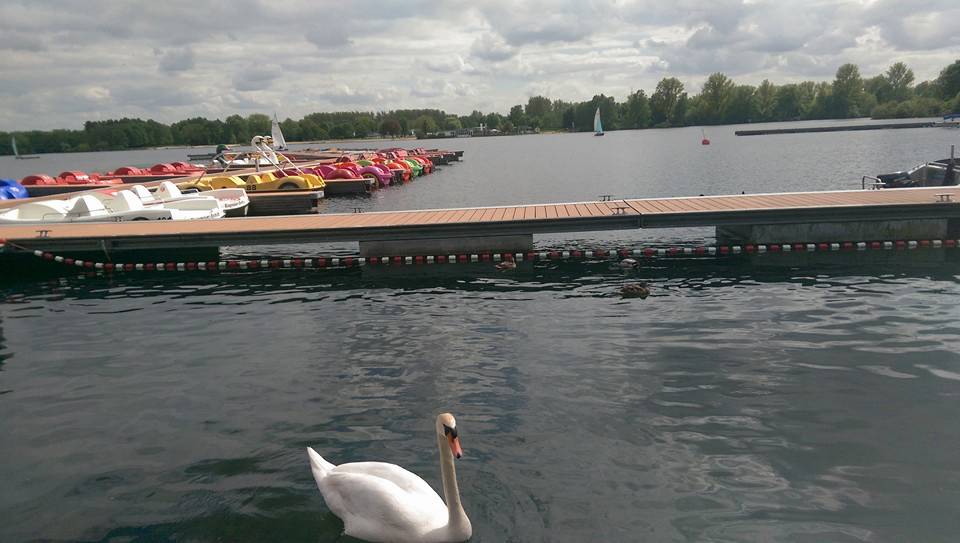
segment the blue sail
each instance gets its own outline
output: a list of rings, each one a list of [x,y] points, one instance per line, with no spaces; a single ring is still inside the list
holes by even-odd
[[[600,108],[598,107],[595,114],[594,121],[594,125],[595,135],[603,135],[603,130],[601,121]]]

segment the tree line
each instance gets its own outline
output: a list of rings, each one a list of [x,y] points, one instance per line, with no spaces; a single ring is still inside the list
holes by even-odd
[[[950,112],[960,112],[960,59],[943,69],[936,79],[914,84],[914,72],[900,61],[874,77],[863,78],[856,64],[840,65],[833,81],[774,84],[766,79],[757,86],[738,84],[723,73],[711,73],[697,94],[690,95],[679,78],[664,77],[649,97],[642,89],[628,95],[623,103],[602,94],[583,102],[571,102],[539,96],[530,97],[526,104],[513,105],[507,114],[475,112],[460,117],[437,109],[409,109],[375,112],[353,112],[312,113],[299,120],[287,119],[280,123],[287,141],[304,141],[426,134],[483,126],[487,129],[511,134],[520,130],[592,130],[595,109],[600,108],[603,125],[608,130],[817,119],[838,119],[871,116],[875,118],[902,118],[935,116]],[[134,149],[175,145],[210,145],[222,143],[247,143],[254,135],[270,133],[271,119],[265,114],[252,114],[248,116],[232,115],[223,120],[197,117],[166,125],[155,121],[128,118],[86,122],[82,130],[57,129],[48,131],[0,132],[0,155],[13,154],[10,141],[15,136],[21,154]]]

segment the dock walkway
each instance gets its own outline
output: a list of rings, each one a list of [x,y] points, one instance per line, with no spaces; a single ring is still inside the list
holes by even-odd
[[[195,221],[168,221],[0,226],[0,238],[31,249],[56,250],[106,250],[151,249],[355,241],[395,241],[471,237],[485,237],[648,228],[865,221],[941,219],[960,219],[960,187],[933,187],[929,188],[784,193],[772,194],[632,199],[603,201],[407,211],[241,218]]]

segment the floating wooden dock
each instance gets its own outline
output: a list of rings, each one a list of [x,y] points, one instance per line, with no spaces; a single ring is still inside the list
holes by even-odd
[[[107,251],[169,249],[231,245],[257,245],[348,241],[371,242],[406,242],[527,236],[534,234],[677,227],[734,227],[740,225],[783,225],[862,222],[917,221],[946,221],[960,218],[960,187],[923,188],[664,198],[632,199],[546,204],[409,211],[221,219],[214,220],[0,226],[0,238],[32,250],[63,251]],[[5,250],[17,250],[10,243]]]
[[[769,135],[824,132],[877,130],[919,128],[944,127],[955,128],[960,126],[958,122],[926,121],[922,122],[898,123],[869,124],[817,127],[806,127],[771,129],[743,130],[735,131],[735,135],[741,136]]]

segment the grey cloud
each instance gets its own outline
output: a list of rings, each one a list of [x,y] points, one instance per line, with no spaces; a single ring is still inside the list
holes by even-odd
[[[510,44],[520,45],[534,43],[577,42],[589,36],[593,31],[587,23],[577,18],[567,17],[554,17],[544,21],[532,22],[532,24],[507,26],[501,32]]]
[[[844,50],[855,46],[857,35],[852,32],[840,30],[827,33],[814,37],[805,44],[805,52],[812,55],[833,55],[841,53]]]
[[[728,45],[734,45],[741,41],[743,37],[737,36],[731,36],[728,34],[724,34],[710,26],[706,26],[698,29],[687,39],[686,46],[693,49],[710,50],[719,48]]]
[[[203,102],[201,94],[189,87],[171,87],[159,85],[125,84],[118,84],[112,88],[111,95],[118,104],[126,106],[134,106],[148,110],[158,108],[180,107]]]
[[[381,101],[382,96],[376,92],[370,92],[358,89],[345,84],[340,84],[313,90],[311,97],[336,105],[343,106],[364,106],[368,107]]]
[[[418,79],[410,91],[410,95],[414,97],[421,98],[456,97],[466,97],[478,94],[477,90],[474,86],[467,84],[456,84],[449,81],[438,80]]]
[[[423,98],[434,98],[444,95],[442,85],[430,83],[421,83],[412,88],[410,91],[411,96]]]
[[[605,19],[602,7],[595,8],[593,4],[572,0],[564,0],[557,2],[547,2],[543,0],[534,0],[522,2],[500,0],[480,4],[477,8],[491,27],[511,45],[518,46],[529,44],[567,43],[576,42],[589,36],[599,29],[599,21]],[[605,6],[612,13],[613,5]]]
[[[185,47],[181,49],[168,51],[161,56],[159,63],[159,71],[167,73],[172,73],[190,70],[194,67],[195,63],[193,50],[189,47]]]
[[[258,91],[268,89],[279,75],[279,71],[272,69],[261,64],[252,64],[246,67],[242,67],[233,75],[233,88],[239,91]]]
[[[474,42],[471,48],[471,56],[485,60],[494,62],[506,60],[513,57],[516,53],[516,49],[508,45],[500,36],[490,33],[485,33],[478,37]]]
[[[43,52],[49,50],[43,37],[20,32],[12,31],[14,32],[4,32],[4,38],[0,42],[0,50],[34,52]]]
[[[790,73],[805,78],[820,78],[827,79],[832,78],[839,66],[838,59],[832,56],[827,58],[814,56],[806,54],[788,53],[780,57],[784,63],[782,69],[786,70]]]
[[[305,36],[308,41],[320,49],[326,49],[343,47],[351,44],[350,35],[345,27],[337,24],[328,24],[324,25],[318,25],[306,32]]]
[[[878,27],[882,38],[898,50],[931,50],[960,47],[960,35],[957,31],[957,23],[960,18],[960,6],[955,1],[927,0],[908,2],[893,2],[889,0],[880,0],[869,7],[865,13],[865,21]]]
[[[429,71],[446,74],[453,74],[460,73],[470,75],[478,75],[488,73],[487,70],[479,68],[473,64],[466,62],[461,56],[457,55],[452,58],[445,58],[423,62],[424,65]]]

